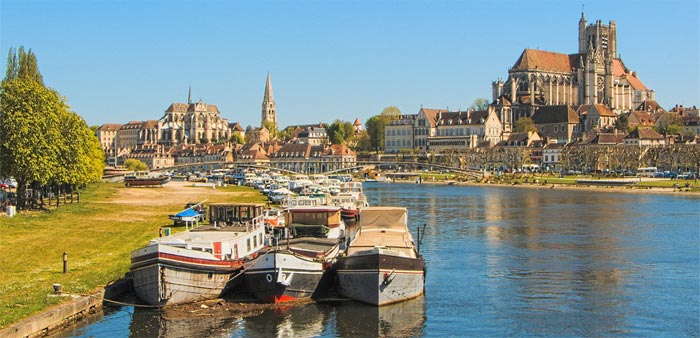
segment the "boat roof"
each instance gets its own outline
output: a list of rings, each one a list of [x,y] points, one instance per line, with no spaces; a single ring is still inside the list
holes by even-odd
[[[300,206],[287,208],[288,211],[294,213],[311,213],[332,212],[338,212],[342,209],[340,207],[326,206],[320,205],[322,206]]]
[[[407,231],[407,209],[402,207],[366,207],[361,209],[360,214],[360,227],[364,229],[374,228],[393,229]]]
[[[199,213],[190,208],[188,208],[180,212],[175,215],[177,217],[193,217],[199,215]]]
[[[263,203],[210,203],[209,206],[256,206],[256,207],[266,205]]]

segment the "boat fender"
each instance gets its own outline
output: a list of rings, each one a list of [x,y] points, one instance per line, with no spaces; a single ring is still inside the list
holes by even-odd
[[[272,282],[272,275],[268,273],[266,276],[266,281],[269,282],[267,283]]]

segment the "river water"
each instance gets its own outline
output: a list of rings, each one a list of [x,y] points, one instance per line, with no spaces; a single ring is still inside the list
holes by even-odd
[[[402,206],[409,209],[409,222],[415,236],[417,227],[424,225],[426,230],[421,250],[428,268],[425,296],[408,302],[377,308],[348,301],[314,303],[237,320],[209,320],[201,318],[183,321],[166,321],[154,310],[135,309],[127,306],[108,310],[98,322],[65,332],[60,336],[77,337],[328,337],[417,336],[436,337],[459,336],[577,336],[588,337],[611,336],[645,336],[700,337],[700,198],[696,196],[631,194],[576,190],[368,183],[364,187],[371,205]]]

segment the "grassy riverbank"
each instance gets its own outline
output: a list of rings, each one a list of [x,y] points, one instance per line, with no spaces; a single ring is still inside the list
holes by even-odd
[[[129,269],[131,251],[145,244],[151,239],[158,236],[159,227],[173,225],[166,216],[180,211],[187,202],[207,199],[207,203],[224,202],[263,202],[265,197],[250,188],[232,187],[190,187],[178,182],[172,182],[162,188],[124,188],[122,184],[99,183],[90,186],[81,193],[81,203],[64,206],[50,211],[22,213],[12,218],[0,217],[0,269],[2,276],[0,287],[0,329],[8,325],[70,298],[53,296],[52,283],[62,284],[64,294],[80,294],[89,292],[123,276]],[[68,252],[68,272],[63,274],[62,252]]]

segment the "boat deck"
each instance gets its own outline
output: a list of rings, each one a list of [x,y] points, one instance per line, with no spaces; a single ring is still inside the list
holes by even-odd
[[[215,231],[226,232],[246,232],[253,224],[244,225],[246,224],[228,225],[219,225],[215,226],[210,224],[208,225],[202,225],[191,230],[193,232]]]
[[[326,251],[338,243],[337,240],[332,239],[314,238],[299,238],[295,239],[291,239],[289,243],[292,248],[296,248],[311,251],[324,252]],[[281,246],[286,245],[286,241],[281,241],[280,244]]]

